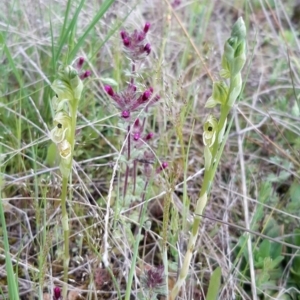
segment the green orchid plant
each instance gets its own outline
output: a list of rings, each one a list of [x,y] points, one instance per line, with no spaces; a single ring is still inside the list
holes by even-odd
[[[80,58],[77,65],[77,69],[71,66],[63,66],[58,69],[57,77],[52,84],[51,87],[55,93],[52,102],[55,115],[54,116],[54,126],[50,134],[51,139],[57,146],[60,157],[60,163],[59,167],[62,175],[62,187],[61,198],[62,220],[62,225],[64,233],[64,276],[63,299],[66,299],[67,293],[68,270],[69,264],[69,229],[67,207],[67,191],[68,183],[72,170],[72,164],[74,152],[75,138],[76,124],[78,105],[83,89],[83,84],[82,79],[87,78],[90,74],[89,70],[80,75],[79,75],[78,71],[83,66],[84,59]]]
[[[213,114],[209,114],[204,124],[203,140],[204,146],[204,151],[205,169],[203,182],[199,197],[194,211],[195,215],[186,254],[185,255],[179,277],[170,294],[170,299],[175,300],[188,275],[189,268],[194,248],[195,248],[201,217],[205,208],[210,190],[214,177],[215,171],[219,162],[217,158],[221,157],[223,149],[222,145],[225,143],[224,136],[227,122],[227,118],[232,108],[240,94],[242,89],[242,80],[241,71],[246,61],[246,28],[243,19],[239,18],[234,25],[229,39],[225,42],[224,51],[222,58],[220,75],[223,79],[213,83],[213,88],[212,95],[206,102],[205,107],[210,109],[220,104],[220,116],[218,120]]]

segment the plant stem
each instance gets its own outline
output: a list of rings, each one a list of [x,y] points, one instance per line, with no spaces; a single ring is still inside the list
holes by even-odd
[[[67,177],[63,177],[62,188],[61,199],[62,219],[62,223],[64,234],[64,260],[63,264],[64,272],[63,279],[64,283],[63,288],[63,299],[66,299],[67,295],[68,287],[68,276],[69,258],[70,260],[69,253],[69,226],[68,222],[67,203],[66,195],[67,195],[68,178]]]
[[[199,199],[198,199],[195,211],[195,215],[191,233],[190,238],[188,244],[187,251],[185,255],[182,267],[177,281],[171,292],[170,300],[175,300],[175,299],[179,292],[181,287],[184,283],[187,276],[194,249],[195,247],[202,215],[206,205],[210,189],[215,173],[214,171],[216,166],[213,165],[218,163],[218,161],[215,162],[215,159],[218,153],[218,150],[223,151],[223,149],[220,145],[218,141],[219,136],[222,129],[225,125],[230,109],[230,107],[225,105],[221,111],[220,119],[219,119],[216,139],[212,149],[212,154],[211,165],[209,169],[205,169],[204,177],[201,190]],[[228,95],[228,99],[232,88],[232,79],[230,82],[230,87]]]
[[[133,278],[134,273],[136,266],[136,262],[138,254],[139,244],[141,237],[141,233],[145,219],[146,212],[148,201],[145,202],[143,206],[140,217],[140,221],[138,233],[135,239],[135,243],[134,247],[132,260],[130,270],[129,272],[127,284],[125,296],[125,300],[129,300],[130,299],[131,289]],[[144,190],[141,201],[144,202],[147,188],[149,182],[148,179],[145,183]]]
[[[71,182],[72,167],[74,150],[75,146],[75,141],[76,125],[77,117],[78,99],[74,99],[72,105],[70,105],[71,125],[71,158],[69,166],[69,171],[70,177],[63,176],[62,188],[61,198],[62,220],[62,225],[64,233],[64,260],[63,265],[64,269],[63,282],[64,280],[63,291],[63,299],[67,299],[68,285],[68,273],[70,256],[69,255],[69,222],[67,208],[67,190],[69,178]]]

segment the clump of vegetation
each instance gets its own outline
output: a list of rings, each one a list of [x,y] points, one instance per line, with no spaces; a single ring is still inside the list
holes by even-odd
[[[72,0],[40,3],[25,0],[17,3],[5,1],[0,16],[0,78],[0,234],[0,299],[41,299],[45,300],[106,299],[298,299],[300,294],[299,183],[299,77],[297,4],[280,1],[241,1],[229,4],[216,1],[152,1],[144,2],[105,0],[98,3]]]

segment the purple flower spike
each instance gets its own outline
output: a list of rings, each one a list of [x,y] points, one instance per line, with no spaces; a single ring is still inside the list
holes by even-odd
[[[148,54],[146,55],[149,55],[151,51],[151,46],[148,42],[144,47],[144,51]]]
[[[114,96],[114,92],[111,86],[107,85],[104,87],[104,88],[108,95],[110,95],[112,98]]]
[[[87,78],[91,75],[91,71],[89,70],[86,71],[82,74],[80,75],[80,79],[83,80]]]
[[[82,57],[81,56],[78,60],[77,67],[79,70],[81,69],[85,61],[86,60]]]
[[[122,112],[121,116],[125,119],[129,118],[130,116],[130,112],[126,110]]]
[[[152,133],[148,133],[145,138],[145,140],[149,140],[153,138],[154,134],[155,133],[150,132]]]
[[[133,135],[133,139],[136,141],[138,141],[140,138],[140,133],[136,133]]]
[[[150,27],[151,26],[149,22],[145,23],[143,31],[145,32],[143,33],[147,33],[149,31]]]
[[[54,293],[54,298],[52,299],[56,300],[59,300],[61,297],[61,289],[59,287],[55,287],[53,291]]]

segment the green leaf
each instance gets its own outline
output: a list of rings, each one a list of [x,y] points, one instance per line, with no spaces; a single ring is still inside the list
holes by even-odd
[[[258,255],[263,258],[265,258],[269,257],[270,249],[271,248],[270,241],[266,239],[264,239],[261,244],[259,248],[259,252]]]
[[[217,267],[213,272],[210,279],[206,300],[214,300],[218,299],[219,289],[220,289],[221,277],[221,268],[219,267]]]
[[[290,193],[290,195],[292,202],[299,202],[300,196],[300,187],[299,183],[295,181],[291,186],[289,191]]]
[[[72,60],[75,56],[82,45],[88,34],[94,27],[97,23],[102,17],[109,8],[114,2],[116,0],[107,0],[103,2],[99,10],[96,15],[91,22],[83,34],[79,39],[71,53],[70,52],[69,60]]]

